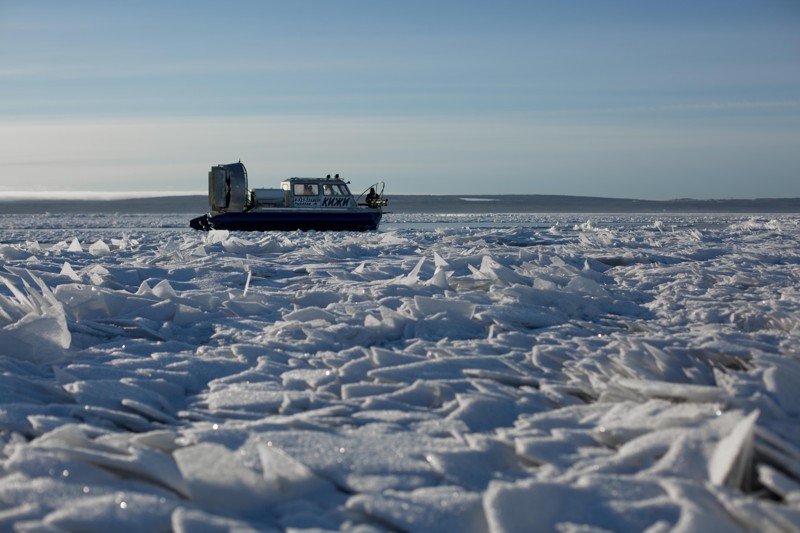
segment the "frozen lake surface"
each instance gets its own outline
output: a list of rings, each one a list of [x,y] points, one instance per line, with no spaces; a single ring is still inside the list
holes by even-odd
[[[465,532],[594,531],[798,531],[800,522],[800,216],[664,215],[407,214],[386,216],[380,232],[231,234],[188,231],[186,215],[0,215],[0,530],[21,532],[422,531]]]

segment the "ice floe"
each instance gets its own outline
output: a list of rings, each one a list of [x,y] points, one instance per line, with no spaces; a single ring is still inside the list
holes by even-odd
[[[17,531],[456,531],[799,531],[800,505],[800,223],[799,217],[703,216],[449,215],[387,215],[384,231],[368,233],[190,233],[176,216],[86,216],[0,217],[5,232],[0,249],[0,530]]]

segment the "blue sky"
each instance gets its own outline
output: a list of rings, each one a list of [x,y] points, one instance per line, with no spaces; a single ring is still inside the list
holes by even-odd
[[[231,1],[219,2],[0,0],[0,191],[72,191],[204,192],[209,166],[241,159],[248,167],[252,186],[272,187],[285,177],[341,173],[358,186],[384,180],[390,193],[465,194],[566,194],[650,199],[800,197],[800,2],[793,0],[638,0],[492,1]]]

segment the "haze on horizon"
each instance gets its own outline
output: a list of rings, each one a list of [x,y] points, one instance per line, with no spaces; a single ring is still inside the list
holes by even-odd
[[[40,1],[0,3],[0,192],[45,191],[162,194],[203,192],[209,166],[241,159],[247,166],[252,186],[272,187],[285,177],[339,173],[359,185],[383,180],[394,194],[554,194],[651,199],[800,197],[800,3],[790,0],[637,2],[625,0],[553,2],[395,2],[299,0],[295,2],[253,1],[166,3],[149,0],[132,3]]]

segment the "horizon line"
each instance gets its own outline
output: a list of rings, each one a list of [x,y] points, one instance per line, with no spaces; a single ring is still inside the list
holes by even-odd
[[[18,191],[0,190],[0,201],[5,200],[66,200],[73,201],[77,200],[98,201],[126,200],[183,196],[205,196],[209,193],[202,191],[110,191],[47,190]]]
[[[188,191],[109,191],[49,190],[13,191],[0,189],[0,201],[34,201],[38,200],[99,201],[133,200],[140,199],[194,196],[207,196],[207,191],[192,190]],[[487,200],[494,200],[498,197],[529,196],[551,197],[594,198],[604,200],[614,200],[646,202],[684,202],[689,201],[706,202],[753,201],[776,200],[800,200],[800,197],[785,196],[781,197],[735,198],[697,198],[687,197],[664,199],[656,199],[568,194],[515,193],[511,194],[443,194],[421,193],[393,193],[386,196],[429,196],[452,197],[466,201]]]

